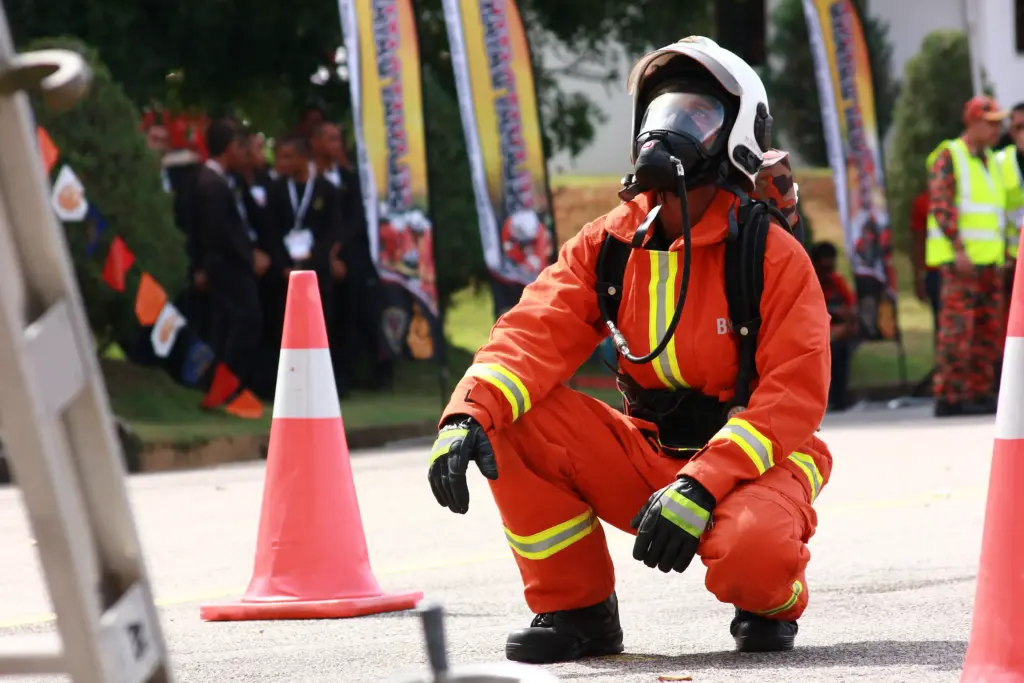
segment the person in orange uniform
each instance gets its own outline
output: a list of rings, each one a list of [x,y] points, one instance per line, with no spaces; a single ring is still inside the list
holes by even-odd
[[[459,515],[468,512],[467,468],[471,459],[488,480],[524,583],[526,603],[536,615],[530,626],[507,636],[506,657],[519,662],[546,663],[623,652],[614,570],[599,519],[636,536],[632,557],[663,572],[684,572],[698,555],[707,569],[705,586],[721,601],[736,607],[730,628],[739,651],[791,650],[809,594],[805,571],[810,555],[806,544],[817,527],[813,502],[831,475],[831,454],[815,435],[826,410],[830,368],[829,317],[808,253],[787,230],[773,223],[767,235],[756,382],[746,407],[728,405],[735,391],[738,335],[730,328],[724,273],[725,243],[742,191],[750,192],[770,143],[771,122],[765,89],[751,66],[707,38],[690,37],[644,56],[627,81],[635,103],[631,144],[637,193],[613,211],[584,226],[495,326],[443,412],[427,475],[437,502]],[[608,333],[596,297],[598,257],[607,236],[633,246],[624,272],[618,334],[650,350],[671,333],[670,341],[650,364],[619,357],[619,380],[628,401],[625,414],[564,384]],[[682,193],[661,188],[653,165],[661,149],[685,176]],[[690,232],[692,297],[685,297],[685,232]],[[676,333],[669,328],[677,298],[684,301]],[[678,433],[688,424],[692,447]],[[651,227],[636,245],[643,223]]]

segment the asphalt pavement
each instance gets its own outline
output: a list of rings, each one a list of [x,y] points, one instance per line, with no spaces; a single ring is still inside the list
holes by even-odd
[[[607,528],[618,571],[618,590],[627,650],[623,655],[549,667],[562,681],[654,682],[662,675],[689,675],[695,682],[840,681],[957,682],[969,633],[993,434],[994,418],[932,419],[924,406],[894,410],[871,408],[827,420],[821,434],[835,454],[832,480],[817,501],[820,528],[810,543],[810,605],[801,623],[796,651],[773,655],[736,655],[728,629],[732,608],[717,602],[703,587],[703,566],[696,561],[684,575],[664,575],[630,559],[631,536]],[[379,683],[401,673],[427,670],[420,622],[408,613],[330,621],[207,623],[199,619],[199,604],[241,594],[251,573],[263,478],[262,463],[191,472],[132,476],[129,486],[178,681],[189,683],[240,681]],[[446,606],[449,655],[454,665],[502,660],[506,632],[527,625],[531,617],[522,599],[521,582],[483,477],[472,477],[470,514],[458,517],[435,505],[425,478],[427,445],[408,444],[353,456],[356,485],[375,574],[386,592],[418,590]],[[38,569],[33,542],[15,488],[0,491],[0,636],[51,630],[49,603]]]

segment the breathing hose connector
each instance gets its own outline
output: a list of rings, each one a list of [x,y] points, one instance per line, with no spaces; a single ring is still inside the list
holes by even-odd
[[[620,354],[628,361],[634,364],[647,364],[659,356],[670,342],[679,323],[686,299],[690,274],[692,253],[691,234],[684,168],[682,161],[674,156],[668,157],[676,170],[676,189],[680,202],[682,233],[684,241],[683,271],[681,285],[675,310],[663,337],[651,352],[643,356],[635,356],[631,352],[626,338],[613,321],[606,319],[605,322],[614,345]]]

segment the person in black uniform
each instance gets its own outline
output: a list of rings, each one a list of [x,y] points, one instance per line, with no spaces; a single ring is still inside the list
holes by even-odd
[[[339,192],[330,182],[318,174],[310,162],[307,142],[299,137],[281,141],[277,148],[277,154],[291,174],[272,181],[268,197],[268,207],[274,242],[273,268],[284,287],[292,269],[314,270],[317,275],[327,329],[331,329],[335,273],[331,270],[331,256],[342,233]]]
[[[268,196],[271,179],[266,171],[261,142],[258,136],[248,129],[241,129],[242,162],[236,173],[232,174],[239,187],[249,221],[256,234],[256,248],[269,256],[276,247],[275,232],[271,224],[268,209]],[[250,387],[264,400],[272,400],[275,392],[277,360],[279,355],[283,317],[284,289],[280,279],[269,268],[257,279],[263,320],[261,340],[257,354],[258,359]]]
[[[348,159],[340,129],[334,123],[322,122],[314,127],[311,139],[313,157],[320,174],[332,182],[341,192],[342,234],[336,256],[344,265],[344,277],[338,281],[335,294],[335,310],[333,326],[332,363],[341,385],[349,386],[353,381],[353,369],[360,357],[366,357],[372,370],[371,385],[376,391],[391,388],[393,358],[383,330],[383,297],[377,272],[372,259],[362,194],[358,174]]]
[[[244,386],[248,386],[256,367],[258,346],[262,331],[262,319],[257,280],[267,271],[270,264],[269,256],[257,247],[258,234],[250,221],[240,185],[232,175],[240,170],[243,164],[242,138],[239,129],[229,121],[219,120],[210,124],[206,132],[206,142],[210,157],[197,174],[194,196],[192,229],[197,250],[195,257],[199,267],[196,272],[197,282],[208,292],[212,309],[212,346],[217,357],[231,369]]]

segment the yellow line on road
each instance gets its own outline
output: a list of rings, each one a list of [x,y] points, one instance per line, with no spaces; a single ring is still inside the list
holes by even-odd
[[[987,489],[978,488],[953,491],[939,491],[902,498],[823,505],[818,508],[821,513],[844,513],[909,507],[948,500],[960,500],[984,498]],[[503,560],[510,556],[508,551],[504,551],[426,563],[384,568],[375,573],[382,575],[412,574],[434,570],[468,566]],[[242,591],[236,588],[198,594],[182,595],[164,598],[155,598],[155,604],[159,607],[170,607],[226,599],[240,595]],[[50,613],[26,616],[0,622],[0,630],[22,628],[40,625],[55,621],[55,615]]]

